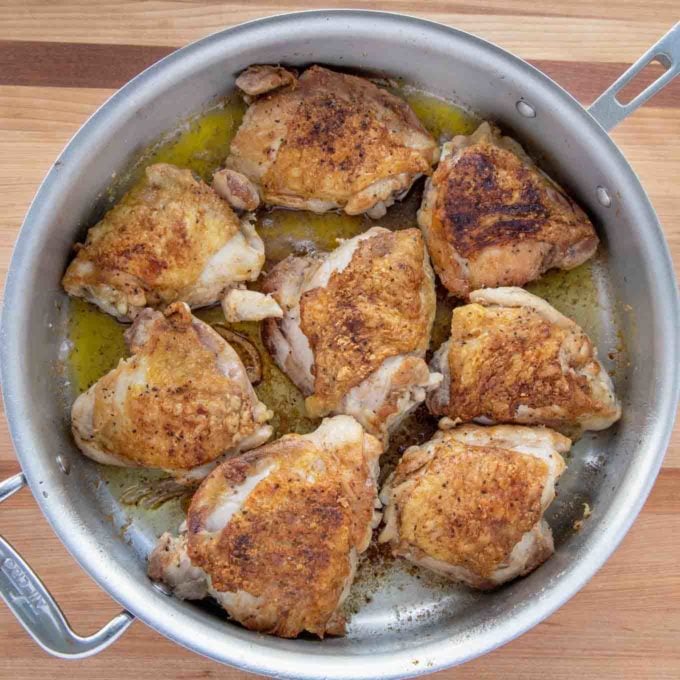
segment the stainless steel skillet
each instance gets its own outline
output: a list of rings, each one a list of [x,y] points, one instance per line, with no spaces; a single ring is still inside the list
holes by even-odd
[[[255,672],[293,678],[396,678],[434,671],[478,656],[528,630],[571,597],[608,558],[632,523],[653,484],[671,431],[680,385],[679,301],[670,258],[656,216],[637,178],[606,132],[680,71],[680,30],[677,26],[586,111],[551,80],[521,60],[469,34],[418,19],[385,13],[341,10],[284,15],[237,26],[180,50],[144,72],[109,100],[76,135],[50,171],[35,198],[19,236],[7,280],[2,320],[0,356],[6,412],[22,472],[0,485],[0,500],[28,484],[57,534],[83,568],[126,610],[91,638],[75,636],[37,577],[5,541],[0,542],[0,593],[35,640],[50,653],[73,659],[95,653],[114,641],[136,617],[178,643],[211,658]],[[245,631],[201,607],[170,598],[152,586],[146,576],[144,558],[155,528],[141,521],[130,526],[122,538],[105,516],[122,523],[123,511],[96,483],[97,468],[77,454],[66,428],[62,377],[53,371],[63,337],[63,295],[58,284],[73,241],[91,219],[113,175],[130,165],[141,147],[232,88],[235,75],[250,63],[303,64],[317,62],[398,76],[433,93],[467,103],[483,117],[494,119],[539,153],[544,163],[590,212],[597,224],[608,256],[601,263],[593,301],[595,332],[600,344],[611,348],[618,332],[623,337],[630,366],[617,372],[617,388],[624,404],[624,418],[616,429],[585,438],[575,447],[552,520],[559,540],[556,555],[537,572],[491,595],[477,595],[394,569],[373,588],[371,601],[358,609],[346,638],[320,641],[275,639]],[[616,103],[617,90],[655,56],[668,66],[668,72],[626,107]],[[594,512],[578,533],[571,531],[575,500],[587,500]]]

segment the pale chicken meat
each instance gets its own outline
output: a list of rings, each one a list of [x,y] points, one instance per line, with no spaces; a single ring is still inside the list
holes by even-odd
[[[193,317],[186,303],[175,303],[162,312],[148,309],[139,314],[125,336],[132,354],[77,398],[72,408],[72,429],[76,443],[84,454],[100,463],[118,466],[164,469],[179,480],[190,482],[205,476],[220,459],[263,444],[273,433],[267,422],[273,415],[257,397],[250,383],[243,363],[232,347],[208,325]]]
[[[345,633],[345,617],[342,608],[354,578],[359,556],[368,548],[372,530],[380,520],[376,481],[381,446],[351,417],[339,416],[324,420],[317,430],[307,435],[290,434],[260,448],[224,462],[206,478],[194,496],[179,538],[164,533],[149,560],[149,576],[167,584],[178,597],[188,599],[215,598],[233,619],[250,629],[285,637],[294,637],[305,631],[321,637]]]
[[[284,313],[274,298],[270,295],[265,295],[257,291],[235,288],[228,291],[222,300],[222,308],[226,321],[232,323],[244,321],[258,321],[268,318],[281,318]]]
[[[435,309],[434,277],[421,234],[416,228],[393,232],[376,226],[361,235],[345,241],[332,252],[301,257],[290,257],[278,264],[264,280],[263,290],[271,294],[283,310],[283,318],[265,320],[262,339],[278,365],[306,396],[306,409],[310,418],[340,413],[352,415],[370,432],[387,444],[389,432],[437,386],[442,376],[428,370],[424,357],[429,344]]]
[[[232,143],[224,171],[216,173],[213,186],[235,206],[255,205],[259,202],[320,213],[339,208],[352,215],[366,213],[372,217],[381,217],[393,202],[406,194],[418,177],[429,174],[438,156],[438,147],[406,102],[365,79],[336,72],[317,66],[310,67],[299,77],[279,67],[255,66],[243,73],[235,82],[252,102]]]
[[[440,430],[429,442],[408,449],[381,491],[385,524],[378,540],[390,545],[393,553],[452,580],[479,589],[490,589],[530,572],[546,560],[554,551],[552,530],[542,516],[555,497],[555,484],[566,466],[561,455],[569,450],[571,443],[569,439],[546,428],[501,425],[490,427],[466,425],[445,432]]]
[[[581,328],[542,299],[519,288],[504,287],[474,291],[470,296],[470,304],[454,309],[451,324],[451,336],[435,354],[430,367],[444,375],[441,385],[429,395],[427,404],[432,413],[454,423],[476,421],[484,424],[499,423],[542,424],[561,430],[603,430],[620,419],[621,411],[610,377],[598,359],[596,348]]]
[[[265,259],[264,245],[248,218],[239,218],[228,204],[209,186],[193,176],[192,171],[165,164],[147,166],[143,180],[126,194],[88,233],[85,243],[77,245],[77,253],[61,282],[69,295],[84,298],[120,320],[129,322],[145,307],[161,307],[177,301],[185,302],[192,307],[201,307],[220,301],[226,290],[258,278]]]
[[[598,239],[592,224],[584,212],[553,180],[540,170],[519,144],[488,123],[484,123],[470,136],[457,136],[443,146],[440,163],[426,186],[417,221],[424,232],[435,270],[450,293],[458,297],[465,297],[473,290],[486,287],[521,286],[535,279],[551,268],[572,269],[589,259],[597,249]]]

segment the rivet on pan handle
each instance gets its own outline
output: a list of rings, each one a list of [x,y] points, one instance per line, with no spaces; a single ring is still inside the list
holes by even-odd
[[[50,654],[65,659],[80,659],[96,654],[115,642],[134,620],[133,615],[124,610],[93,635],[82,637],[72,630],[58,605],[40,579],[7,541],[0,537],[0,595],[22,625],[41,648]],[[0,483],[0,503],[27,484],[24,477],[21,473]]]
[[[673,80],[680,72],[680,23],[678,23],[660,40],[652,47],[605,91],[589,108],[589,112],[605,130],[609,131]],[[659,61],[668,69],[661,76],[646,88],[627,104],[621,104],[616,98],[616,94],[655,58]]]

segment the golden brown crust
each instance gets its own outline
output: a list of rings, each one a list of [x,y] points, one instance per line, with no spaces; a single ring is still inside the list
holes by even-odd
[[[429,342],[430,310],[420,291],[427,276],[423,266],[425,251],[422,236],[416,228],[395,232],[387,232],[359,242],[350,263],[344,270],[333,272],[326,287],[313,289],[303,294],[301,301],[301,329],[308,339],[314,354],[314,409],[319,416],[331,412],[351,388],[359,384],[379,367],[388,357],[426,350]]]
[[[571,268],[581,263],[593,254],[597,245],[597,237],[590,221],[580,208],[553,182],[538,170],[519,147],[493,129],[486,135],[481,127],[469,145],[456,148],[454,139],[452,153],[443,158],[433,176],[430,190],[435,194],[426,199],[425,210],[421,218],[435,269],[448,289],[460,297],[477,288],[510,285],[523,285],[553,267]]]
[[[226,377],[218,367],[216,354],[201,341],[201,332],[213,332],[208,328],[197,327],[185,304],[177,303],[165,310],[165,316],[157,319],[149,331],[149,339],[133,356],[101,379],[94,387],[93,437],[102,449],[139,466],[169,469],[188,469],[213,461],[258,428],[250,398],[239,381]],[[138,371],[145,374],[141,384],[136,381],[127,387],[122,408],[117,396],[123,376]],[[214,333],[213,343],[227,345],[218,335]]]
[[[514,546],[542,518],[541,498],[548,468],[544,460],[498,447],[464,445],[456,441],[451,434],[445,433],[435,442],[433,455],[425,457],[420,451],[405,456],[397,467],[392,481],[398,513],[400,543],[395,547],[396,554],[423,554],[451,565],[465,568],[483,579],[488,579],[499,566],[506,562]]]
[[[156,306],[182,299],[183,293],[199,279],[207,261],[239,230],[239,222],[234,212],[207,184],[194,178],[190,170],[183,170],[167,164],[158,164],[147,167],[145,179],[130,191],[88,232],[85,244],[79,245],[77,254],[64,275],[62,283],[68,294],[83,295],[83,287],[108,286],[118,290],[135,306]]]
[[[361,441],[323,450],[310,441],[294,434],[222,464],[205,480],[193,500],[188,513],[189,551],[192,562],[209,573],[214,590],[233,593],[242,592],[259,599],[257,615],[238,617],[247,627],[285,637],[293,637],[306,630],[322,637],[327,633],[340,634],[344,633],[344,619],[335,611],[351,570],[351,552],[364,550],[367,529],[372,519],[376,491]],[[268,467],[273,469],[250,493],[245,502],[218,534],[206,533],[206,524],[218,498]]]
[[[408,188],[415,176],[430,173],[437,154],[436,145],[406,102],[364,79],[335,72],[313,65],[304,73],[293,87],[279,89],[258,99],[251,107],[233,142],[227,166],[244,173],[259,184],[262,197],[265,202],[300,208],[306,200],[328,202],[328,208],[345,206],[351,197],[377,181],[403,174],[411,176],[404,188]]]
[[[597,377],[603,369],[595,359],[592,343],[576,324],[553,324],[535,310],[528,307],[485,307],[479,304],[470,304],[454,309],[451,326],[452,332],[448,355],[450,374],[449,406],[441,406],[434,397],[428,404],[436,415],[445,415],[463,422],[482,417],[498,422],[538,422],[553,426],[577,423],[585,415],[614,415],[618,406],[595,398],[591,384],[582,371]],[[542,409],[542,413],[523,421],[520,409]]]

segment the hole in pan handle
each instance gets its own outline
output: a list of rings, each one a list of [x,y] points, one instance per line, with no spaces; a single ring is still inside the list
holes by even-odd
[[[609,131],[673,80],[680,72],[680,23],[678,23],[623,74],[602,94],[595,101],[588,110],[591,114],[605,130]],[[617,99],[617,94],[653,60],[657,60],[667,68],[665,72],[628,103],[622,105]]]
[[[83,637],[74,632],[54,599],[36,574],[9,543],[0,536],[0,595],[10,609],[24,628],[43,650],[52,655],[65,659],[81,659],[98,653],[117,640],[134,620],[134,615],[124,610],[94,634]],[[0,503],[27,484],[24,475],[20,473],[0,483]]]

